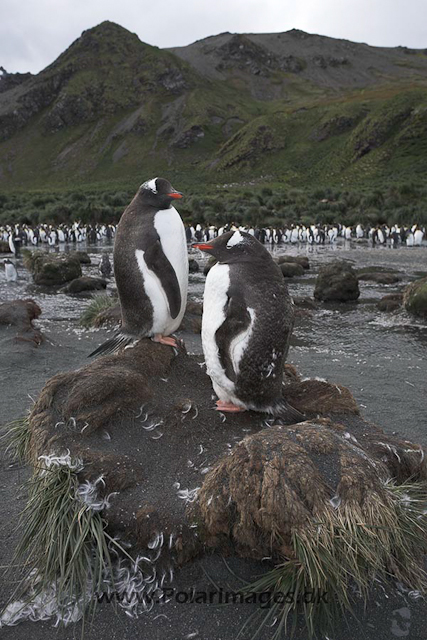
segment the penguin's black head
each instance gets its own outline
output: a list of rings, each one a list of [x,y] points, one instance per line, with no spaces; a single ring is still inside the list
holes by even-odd
[[[143,183],[140,188],[139,195],[144,205],[147,205],[155,207],[159,210],[169,208],[173,200],[183,198],[182,194],[174,189],[168,180],[157,177]]]
[[[271,260],[270,255],[263,245],[250,234],[238,230],[225,233],[207,243],[197,243],[192,245],[213,256],[221,263],[226,264],[242,262],[253,262],[259,260]]]

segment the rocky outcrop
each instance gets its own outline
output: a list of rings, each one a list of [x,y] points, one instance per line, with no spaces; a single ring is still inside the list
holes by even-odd
[[[383,284],[388,285],[397,283],[401,280],[401,276],[394,272],[389,272],[382,270],[371,270],[373,271],[365,270],[360,270],[357,275],[359,281],[367,281],[374,282],[378,284]]]
[[[197,141],[203,139],[205,134],[203,128],[198,125],[193,125],[192,127],[180,133],[178,137],[173,140],[172,145],[174,147],[182,149],[187,149]]]
[[[70,254],[56,254],[37,251],[30,254],[29,252],[25,255],[24,262],[25,266],[31,271],[33,278],[35,284],[47,286],[58,286],[82,276],[82,272],[80,262]]]
[[[0,66],[0,93],[8,91],[18,86],[32,77],[32,73],[9,73],[3,68],[5,67]]]
[[[360,295],[357,276],[353,268],[347,263],[340,261],[335,261],[320,268],[314,291],[314,297],[322,301],[334,301],[343,302],[354,301],[358,299]]]
[[[284,263],[295,263],[300,265],[304,268],[302,269],[308,270],[310,267],[310,265],[308,257],[304,256],[298,256],[282,255],[284,256],[279,256],[277,259],[277,263],[280,265]]]
[[[403,300],[406,311],[420,318],[427,319],[427,278],[423,278],[416,281],[409,285],[404,292],[404,296]]]
[[[61,289],[62,293],[72,294],[76,294],[89,291],[96,291],[105,290],[107,285],[107,281],[102,278],[96,277],[83,276],[78,278],[74,279]]]
[[[297,276],[301,276],[304,275],[304,267],[299,264],[295,262],[291,262],[286,261],[278,265],[284,277],[289,278]]]
[[[41,309],[34,300],[28,299],[23,300],[17,300],[6,302],[0,305],[0,326],[10,328],[16,332],[13,339],[15,342],[28,343],[36,347],[40,345],[43,340],[43,336],[40,330],[34,327],[33,323],[41,314]]]

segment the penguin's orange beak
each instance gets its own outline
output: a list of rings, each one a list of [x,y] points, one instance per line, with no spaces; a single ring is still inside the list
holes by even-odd
[[[206,243],[194,243],[192,246],[192,247],[197,248],[203,251],[208,251],[208,252],[213,248],[212,244]]]
[[[168,194],[167,193],[168,197],[175,199],[181,199],[183,196],[183,194],[179,192],[173,192]]]

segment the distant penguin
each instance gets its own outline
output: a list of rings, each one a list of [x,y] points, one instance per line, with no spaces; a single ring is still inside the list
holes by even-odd
[[[199,243],[195,246],[215,257],[219,261],[210,270],[206,279],[202,325],[202,343],[208,374],[211,378],[214,390],[218,397],[217,410],[233,412],[247,409],[267,413],[295,422],[303,419],[302,415],[288,404],[282,395],[283,368],[288,349],[294,318],[293,303],[289,295],[282,273],[267,250],[248,233],[233,230],[208,243]]]
[[[416,246],[420,246],[422,245],[423,235],[424,235],[422,230],[418,228],[417,228],[414,233],[414,245]]]
[[[188,265],[187,248],[184,224],[179,214],[171,204],[174,200],[181,198],[182,194],[175,190],[168,181],[162,178],[155,178],[142,184],[132,201],[123,214],[116,232],[114,248],[114,271],[120,300],[122,315],[122,330],[113,338],[102,345],[90,355],[105,354],[111,353],[144,337],[151,337],[155,341],[172,346],[177,346],[177,341],[170,336],[180,325],[186,308],[188,279]]]
[[[5,267],[5,271],[6,281],[10,282],[14,282],[18,280],[17,272],[16,268],[12,261],[8,259],[4,259],[3,262]]]
[[[108,254],[104,253],[103,253],[99,267],[99,271],[102,276],[106,278],[108,278],[111,276],[112,270],[111,262],[110,262]]]

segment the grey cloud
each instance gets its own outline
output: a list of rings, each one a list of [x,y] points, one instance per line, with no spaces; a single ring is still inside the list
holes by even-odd
[[[240,32],[278,32],[296,28],[310,32],[381,46],[405,45],[410,47],[427,48],[427,27],[425,0],[301,0],[292,3],[284,0],[165,0],[74,0],[11,0],[2,0],[0,31],[0,65],[13,72],[39,71],[49,64],[85,30],[105,20],[111,20],[136,33],[144,42],[161,47],[182,46],[202,38],[225,31]]]

